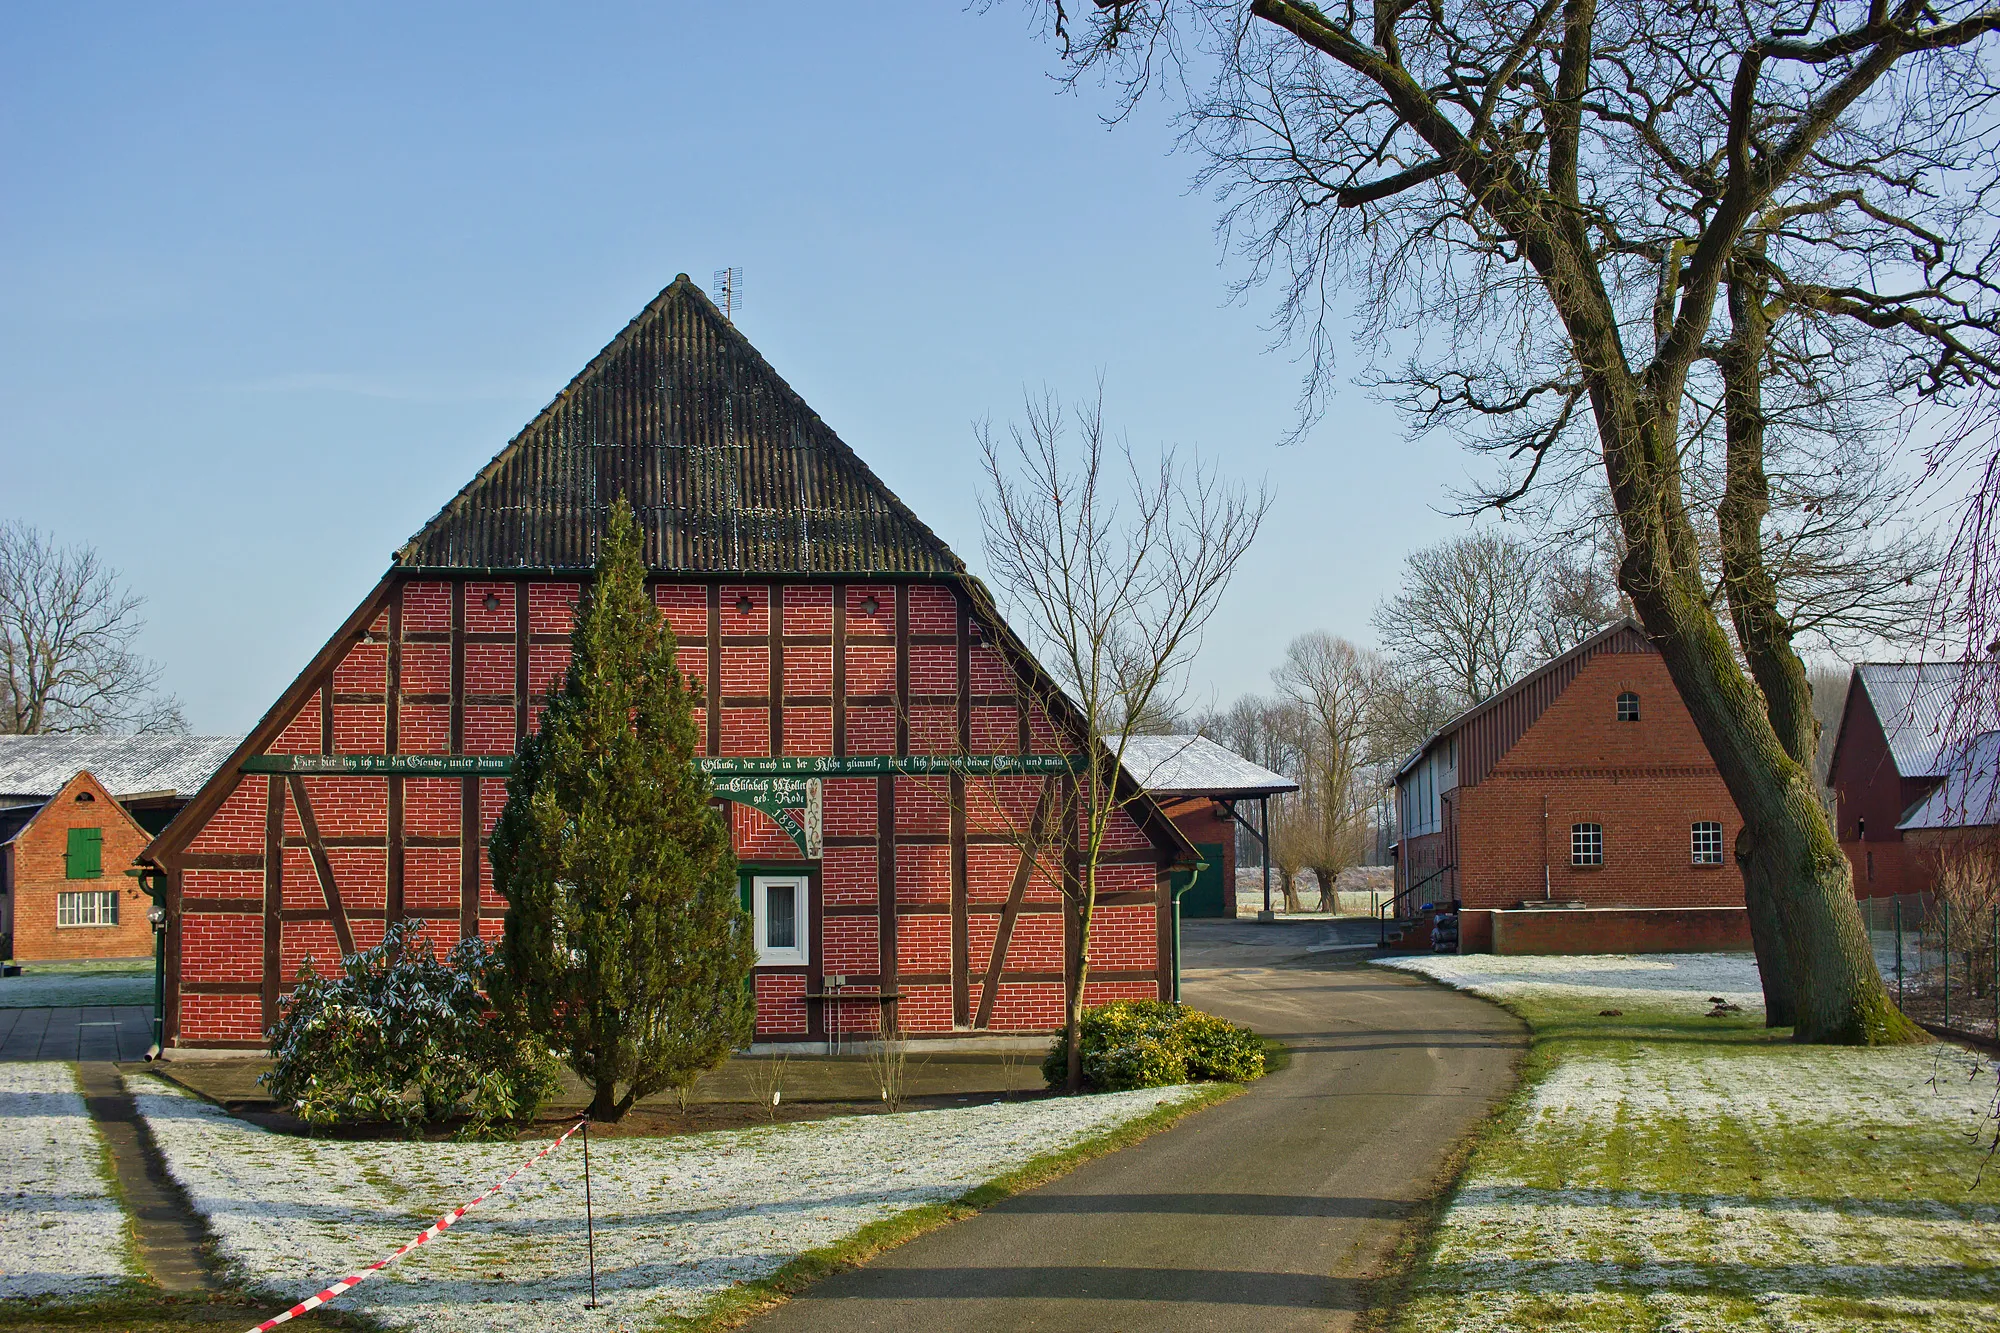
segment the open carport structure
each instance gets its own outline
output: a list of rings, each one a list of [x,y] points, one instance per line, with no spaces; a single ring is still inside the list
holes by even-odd
[[[1261,920],[1272,917],[1269,841],[1269,797],[1299,790],[1299,783],[1197,734],[1134,736],[1126,741],[1123,766],[1203,855],[1205,866],[1179,895],[1180,914],[1189,918],[1236,916],[1237,828],[1244,829],[1259,848],[1264,893]],[[1255,804],[1255,823],[1242,814],[1243,807]]]

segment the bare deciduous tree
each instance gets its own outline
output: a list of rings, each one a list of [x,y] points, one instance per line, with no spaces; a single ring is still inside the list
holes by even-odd
[[[144,628],[143,598],[129,591],[93,548],[59,546],[51,536],[21,522],[0,523],[0,734],[186,731],[177,699],[157,692],[160,668],[134,647]]]
[[[1381,775],[1372,730],[1387,667],[1378,656],[1324,631],[1315,631],[1296,637],[1287,647],[1285,659],[1271,674],[1278,693],[1288,704],[1298,734],[1300,792],[1294,801],[1299,818],[1287,827],[1288,834],[1299,841],[1298,857],[1317,877],[1323,907],[1332,903],[1338,872],[1361,861],[1367,853]]]
[[[1463,536],[1412,552],[1405,560],[1403,589],[1378,607],[1374,620],[1381,643],[1408,671],[1427,680],[1438,693],[1463,706],[1492,695],[1535,663],[1544,575],[1528,543],[1499,533]]]
[[[987,567],[1000,589],[1008,621],[1052,674],[1062,692],[1039,701],[1052,717],[1067,716],[1084,741],[1074,809],[1078,870],[1063,886],[1075,928],[1066,1011],[1070,1089],[1081,1088],[1079,1033],[1101,863],[1119,818],[1142,794],[1120,777],[1129,741],[1162,714],[1176,712],[1186,672],[1205,628],[1269,508],[1269,495],[1227,483],[1211,468],[1164,450],[1150,459],[1107,437],[1100,397],[1069,410],[1049,394],[1026,402],[1025,420],[1001,435],[982,425],[978,433],[988,485],[980,505]]]
[[[1850,878],[1813,784],[1809,694],[1771,561],[1767,386],[1785,373],[1811,387],[1851,374],[1889,408],[1966,403],[2000,386],[2000,245],[1995,244],[2000,161],[1991,150],[1993,0],[1651,4],[1632,0],[1314,6],[1289,0],[1100,0],[1087,16],[1052,11],[1074,70],[1107,69],[1134,99],[1156,85],[1189,91],[1189,132],[1210,158],[1207,178],[1229,197],[1225,226],[1247,246],[1258,280],[1283,271],[1282,326],[1307,340],[1310,401],[1332,382],[1331,331],[1354,293],[1363,344],[1407,356],[1372,373],[1432,420],[1488,436],[1519,469],[1498,500],[1531,490],[1576,432],[1588,432],[1615,507],[1624,551],[1618,578],[1663,658],[1746,822],[1737,846],[1770,1016],[1802,1041],[1880,1043],[1920,1038],[1886,996],[1853,901]],[[1688,419],[1704,402],[1721,414],[1721,491],[1705,521],[1690,481]],[[1722,612],[1699,536],[1710,521],[1720,534]],[[1206,92],[1192,56],[1215,64]]]

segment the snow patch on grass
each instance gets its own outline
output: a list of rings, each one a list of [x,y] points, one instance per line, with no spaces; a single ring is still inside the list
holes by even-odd
[[[1607,1123],[1619,1115],[1710,1120],[1728,1116],[1763,1125],[1920,1126],[1947,1120],[1970,1126],[1992,1111],[1996,1080],[1990,1065],[1978,1055],[1947,1045],[1874,1049],[1805,1047],[1776,1051],[1761,1046],[1746,1049],[1637,1043],[1622,1055],[1566,1059],[1533,1088],[1527,1104],[1531,1115]],[[1560,1127],[1550,1124],[1543,1132],[1560,1133]]]
[[[1402,1315],[1403,1328],[1454,1333],[1520,1328],[1639,1329],[1692,1333],[1744,1328],[1799,1333],[1852,1329],[1949,1331],[2000,1328],[2000,1172],[1980,1177],[1979,1128],[1991,1135],[1997,1071],[1985,1057],[1952,1045],[1874,1050],[1792,1046],[1752,1025],[1762,1015],[1757,970],[1748,954],[1575,957],[1430,956],[1387,963],[1510,1003],[1540,1029],[1536,1079],[1473,1158]],[[1702,1017],[1718,995],[1746,1011],[1709,1025]]]
[[[337,1302],[395,1326],[438,1330],[569,1330],[686,1315],[736,1283],[767,1276],[805,1250],[824,1247],[910,1207],[950,1199],[1037,1156],[1064,1148],[1195,1094],[1179,1088],[846,1118],[664,1139],[606,1138],[590,1148],[600,1311],[588,1312],[581,1144],[575,1140],[429,1245]],[[532,1145],[312,1140],[262,1131],[149,1076],[127,1079],[172,1172],[207,1219],[223,1254],[246,1284],[269,1295],[301,1297],[389,1252],[446,1210],[479,1192],[531,1155]]]
[[[71,1065],[56,1062],[0,1063],[0,1215],[0,1298],[92,1294],[139,1277],[131,1258],[123,1212],[107,1180],[99,1135],[89,1118]]]
[[[1702,953],[1682,954],[1555,956],[1527,955],[1425,955],[1374,960],[1380,965],[1423,974],[1450,986],[1495,998],[1532,994],[1548,998],[1589,999],[1615,1008],[1620,999],[1655,1005],[1707,1007],[1711,997],[1719,997],[1759,1017],[1763,1011],[1761,982],[1753,954]]]

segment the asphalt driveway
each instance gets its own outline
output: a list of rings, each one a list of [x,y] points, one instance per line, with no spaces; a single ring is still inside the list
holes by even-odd
[[[1346,924],[1214,922],[1186,923],[1185,999],[1283,1040],[1294,1050],[1291,1067],[1182,1125],[821,1283],[753,1325],[770,1333],[847,1333],[851,1330],[1126,1330],[1313,1330],[1350,1328],[1405,1222],[1441,1185],[1440,1172],[1455,1143],[1512,1087],[1525,1033],[1508,1014],[1482,1001],[1359,962],[1366,952],[1339,948],[1356,928]]]

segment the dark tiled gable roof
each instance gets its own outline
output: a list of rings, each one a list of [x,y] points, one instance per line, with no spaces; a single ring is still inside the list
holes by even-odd
[[[756,574],[960,574],[963,564],[816,415],[684,273],[640,313],[476,478],[395,555],[402,567],[461,569],[566,569],[592,566],[607,510],[622,491],[640,516],[650,567],[665,572],[742,572]]]

